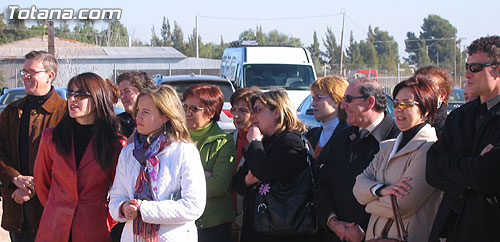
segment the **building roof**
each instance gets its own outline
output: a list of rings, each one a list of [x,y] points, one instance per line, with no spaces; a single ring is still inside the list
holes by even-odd
[[[80,42],[69,39],[54,37],[56,58],[61,59],[114,59],[118,58],[125,59],[182,59],[187,57],[172,47],[104,47]],[[48,51],[48,39],[47,35],[44,35],[12,42],[6,44],[0,45],[0,59],[23,59],[26,54],[33,50],[43,50]]]

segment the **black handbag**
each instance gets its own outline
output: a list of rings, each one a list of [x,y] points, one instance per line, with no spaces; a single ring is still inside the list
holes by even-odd
[[[253,226],[253,230],[258,233],[268,235],[282,236],[301,235],[311,235],[316,233],[318,229],[318,225],[313,200],[313,193],[314,179],[312,174],[310,157],[313,157],[310,151],[307,140],[301,136],[308,153],[307,158],[308,167],[303,170],[296,178],[293,182],[285,184],[286,183],[276,182],[272,184],[266,184],[262,183],[257,186],[259,190],[256,194]]]

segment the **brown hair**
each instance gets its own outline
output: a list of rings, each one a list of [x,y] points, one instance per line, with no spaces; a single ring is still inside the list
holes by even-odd
[[[30,60],[41,61],[44,67],[47,71],[53,71],[54,73],[54,81],[56,77],[58,70],[58,63],[55,57],[51,54],[45,51],[36,51],[34,50],[25,55],[25,60],[32,59]]]
[[[337,116],[340,121],[344,121],[348,118],[346,112],[342,109],[340,107],[344,97],[345,92],[349,83],[344,79],[336,75],[331,75],[329,76],[321,77],[316,80],[311,84],[310,89],[312,91],[316,90],[320,90],[327,93],[338,105],[338,111]]]
[[[140,91],[145,88],[153,88],[156,86],[152,79],[151,78],[146,72],[140,71],[134,71],[130,72],[126,72],[122,74],[121,74],[117,77],[116,82],[118,85],[123,81],[129,81],[131,85],[135,87],[138,91]]]
[[[431,124],[434,122],[436,115],[437,110],[438,92],[437,87],[431,79],[426,76],[421,75],[417,75],[410,78],[397,84],[394,89],[393,94],[394,100],[401,89],[406,87],[410,88],[415,96],[416,100],[419,104],[417,105],[420,111],[421,115],[424,115],[424,120]]]
[[[234,105],[240,101],[244,101],[250,109],[252,109],[251,98],[251,96],[261,91],[256,87],[252,87],[250,88],[242,88],[236,89],[236,91],[231,95],[230,100],[230,104],[234,106]]]
[[[426,66],[420,68],[416,70],[414,76],[421,75],[426,75],[430,76],[426,79],[429,79],[435,83],[438,87],[438,91],[441,97],[445,92],[446,93],[445,100],[444,98],[444,103],[448,104],[449,97],[453,91],[453,87],[454,85],[449,71],[445,69],[434,66]]]
[[[467,52],[470,56],[471,55],[478,52],[483,52],[488,53],[489,57],[491,58],[493,62],[500,62],[500,36],[494,35],[492,36],[482,37],[473,41],[469,47],[468,45]]]

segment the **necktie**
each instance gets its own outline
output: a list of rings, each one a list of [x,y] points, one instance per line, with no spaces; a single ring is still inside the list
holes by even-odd
[[[365,138],[369,135],[370,132],[366,129],[361,129],[359,135],[360,139],[364,139]]]

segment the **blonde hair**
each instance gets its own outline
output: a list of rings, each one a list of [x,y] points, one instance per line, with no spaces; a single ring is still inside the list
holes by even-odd
[[[167,136],[177,141],[191,142],[190,134],[187,128],[185,115],[178,93],[169,85],[163,84],[155,88],[146,88],[141,91],[137,98],[137,100],[144,96],[149,96],[153,101],[161,114],[165,115],[168,119],[164,126],[164,128],[149,135],[148,138],[158,135],[159,132],[165,132]],[[137,110],[138,100],[134,106],[134,118],[137,114]]]
[[[327,76],[319,78],[313,82],[310,86],[310,90],[312,91],[316,90],[320,90],[326,93],[338,104],[342,103],[346,89],[349,84],[346,80],[341,78],[341,77],[334,75],[330,75],[332,76]]]
[[[257,100],[259,100],[266,106],[272,110],[279,110],[279,117],[277,121],[277,128],[276,133],[295,130],[303,133],[306,129],[306,125],[299,120],[297,116],[296,111],[291,102],[285,90],[280,88],[281,89],[271,89],[270,91],[256,94],[251,98],[252,106],[254,105]]]
[[[346,80],[336,75],[332,75],[328,76],[322,77],[314,81],[310,86],[310,90],[314,92],[315,90],[319,90],[324,92],[328,94],[332,98],[334,102],[338,104],[338,111],[337,116],[340,121],[344,121],[348,118],[346,112],[342,109],[340,107],[344,97],[346,89],[349,84]]]

